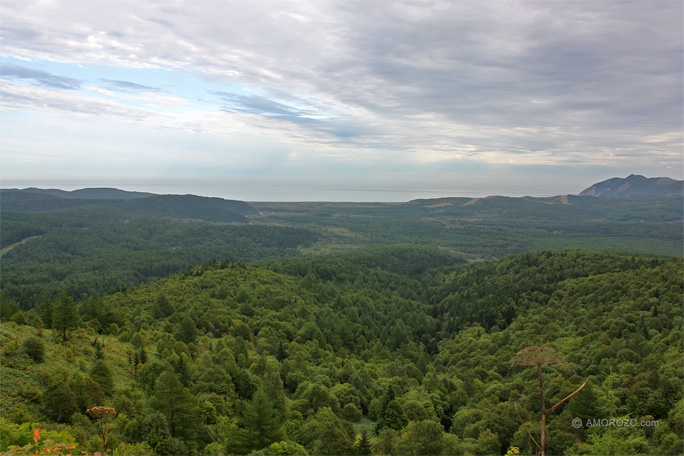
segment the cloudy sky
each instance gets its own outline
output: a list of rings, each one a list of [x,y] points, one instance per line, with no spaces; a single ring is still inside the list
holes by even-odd
[[[98,185],[164,193],[190,193],[250,200],[321,200],[404,201],[416,197],[503,194],[508,196],[577,193],[597,181],[635,174],[683,179],[683,5],[682,1],[455,1],[303,0],[299,1],[157,0],[4,0],[0,8],[0,175],[2,187],[53,187],[69,189]]]

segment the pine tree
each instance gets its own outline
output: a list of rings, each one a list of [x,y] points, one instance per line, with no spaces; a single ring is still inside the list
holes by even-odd
[[[181,437],[190,438],[194,436],[197,425],[197,418],[199,414],[196,409],[194,398],[186,388],[185,389],[174,373],[169,371],[163,371],[155,383],[153,396],[150,401],[150,405],[165,417],[172,437]]]
[[[152,311],[154,317],[158,319],[166,318],[171,315],[174,311],[173,307],[164,294],[160,292],[155,299]]]
[[[239,449],[246,453],[264,448],[271,444],[285,439],[285,433],[281,424],[279,411],[271,404],[267,395],[263,390],[258,390],[254,395],[251,402],[247,403],[239,420],[240,431],[237,437]]]
[[[76,327],[78,324],[78,316],[76,304],[74,303],[73,299],[64,293],[63,292],[53,310],[52,325],[53,329],[62,332],[62,337],[65,342],[67,339],[67,330]]]
[[[287,419],[288,410],[287,409],[287,401],[284,390],[282,379],[278,370],[278,366],[271,362],[268,362],[263,377],[263,390],[270,402],[277,411],[280,424],[284,424]]]
[[[90,371],[90,378],[96,382],[102,389],[102,390],[106,395],[111,396],[114,391],[114,384],[112,371],[108,364],[104,360],[98,359],[93,364]]]
[[[358,448],[358,455],[363,456],[370,456],[372,453],[371,448],[371,444],[366,431],[364,430],[362,433]]]
[[[181,322],[177,338],[178,336],[184,343],[188,344],[196,340],[198,335],[198,331],[195,323],[190,317],[186,316]]]

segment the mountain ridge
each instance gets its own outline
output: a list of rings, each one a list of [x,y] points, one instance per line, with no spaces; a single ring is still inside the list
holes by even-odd
[[[118,199],[133,199],[150,197],[156,195],[153,193],[121,190],[117,188],[107,187],[84,188],[71,191],[56,189],[44,189],[33,187],[22,189],[10,189],[24,192],[58,197],[68,199],[99,199],[103,200]]]
[[[630,197],[634,196],[647,197],[659,197],[682,196],[684,193],[684,181],[663,177],[648,178],[642,175],[632,174],[625,178],[621,178],[617,177],[596,183],[579,193],[579,196],[605,197],[609,196]]]
[[[246,202],[213,197],[205,197],[193,195],[165,195],[149,194],[149,196],[139,192],[127,192],[122,190],[106,188],[107,189],[84,189],[68,192],[57,190],[26,189],[22,190],[10,189],[0,189],[0,206],[3,211],[26,212],[49,212],[87,209],[91,213],[103,215],[116,213],[164,216],[185,219],[194,219],[212,222],[227,222],[248,223],[247,215],[256,214],[256,210]]]

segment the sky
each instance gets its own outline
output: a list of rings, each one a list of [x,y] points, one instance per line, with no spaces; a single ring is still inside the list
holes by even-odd
[[[304,0],[299,1],[161,0],[4,0],[0,6],[0,185],[4,188],[56,188],[111,187],[160,193],[187,193],[253,201],[406,201],[416,198],[454,196],[576,194],[598,181],[635,174],[683,179],[684,4],[681,0],[651,1],[476,1]]]

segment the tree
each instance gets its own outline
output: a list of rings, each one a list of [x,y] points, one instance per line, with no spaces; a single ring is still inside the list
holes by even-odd
[[[62,338],[65,342],[67,339],[67,330],[76,327],[78,324],[78,314],[76,305],[72,298],[63,292],[58,301],[54,307],[52,320],[53,319],[52,325],[55,330],[62,332]]]
[[[198,331],[195,323],[190,317],[186,316],[181,322],[178,335],[179,339],[187,344],[195,341],[198,335]]]
[[[152,310],[152,314],[156,319],[160,319],[165,318],[169,316],[174,312],[174,308],[163,293],[164,292],[159,292],[154,302]]]
[[[395,398],[388,403],[384,412],[378,421],[377,426],[378,431],[385,427],[397,430],[401,430],[409,422],[400,404]]]
[[[240,429],[237,435],[237,439],[238,449],[245,453],[255,450],[259,450],[273,443],[285,440],[285,433],[282,426],[280,413],[271,403],[266,393],[260,389],[253,396],[252,400],[246,404],[238,422]]]
[[[533,346],[524,349],[517,353],[516,357],[511,360],[511,364],[515,365],[532,366],[536,366],[538,373],[541,403],[541,421],[540,442],[536,441],[525,424],[521,417],[520,418],[528,434],[540,451],[541,456],[546,456],[546,423],[548,414],[553,411],[560,405],[576,394],[586,386],[587,380],[574,392],[563,399],[550,408],[546,408],[545,401],[542,370],[542,366],[563,363],[563,359],[557,357],[554,349],[550,347],[546,347]]]
[[[288,441],[283,441],[274,443],[264,449],[251,453],[251,456],[309,456],[309,454],[303,446],[297,443]]]
[[[155,383],[153,396],[150,401],[150,405],[164,416],[168,425],[171,437],[180,437],[193,438],[197,427],[197,418],[199,414],[196,409],[195,404],[195,400],[188,390],[184,388],[174,373],[169,371],[163,371]]]
[[[114,384],[112,371],[108,364],[103,360],[97,359],[91,368],[89,375],[102,389],[102,390],[106,395],[111,396],[114,391]]]
[[[361,437],[358,443],[358,447],[357,454],[360,456],[369,456],[372,454],[371,443],[369,437],[368,439],[367,431],[364,430],[361,435]]]
[[[441,454],[444,449],[443,426],[435,421],[428,420],[410,422],[406,427],[399,442],[397,444],[396,450],[398,454],[415,455],[436,455]]]
[[[33,336],[28,338],[23,342],[22,347],[25,354],[30,358],[36,362],[41,363],[44,361],[45,351],[43,340],[37,337]]]
[[[262,377],[262,389],[275,409],[277,410],[280,423],[282,424],[286,421],[288,413],[287,406],[287,400],[284,391],[283,383],[276,363],[269,359],[266,363],[265,371]]]
[[[352,450],[353,440],[355,435],[351,424],[340,419],[336,416],[330,407],[323,407],[316,414],[309,419],[303,427],[301,433],[304,438],[306,446],[311,454],[332,455],[349,454]]]
[[[477,442],[478,454],[500,454],[501,450],[501,445],[498,436],[489,429],[484,430],[478,437]]]
[[[61,379],[56,382],[48,385],[43,400],[43,404],[45,413],[56,421],[61,422],[69,420],[73,413],[77,411],[78,407],[77,403],[77,399],[67,383],[66,379]]]

